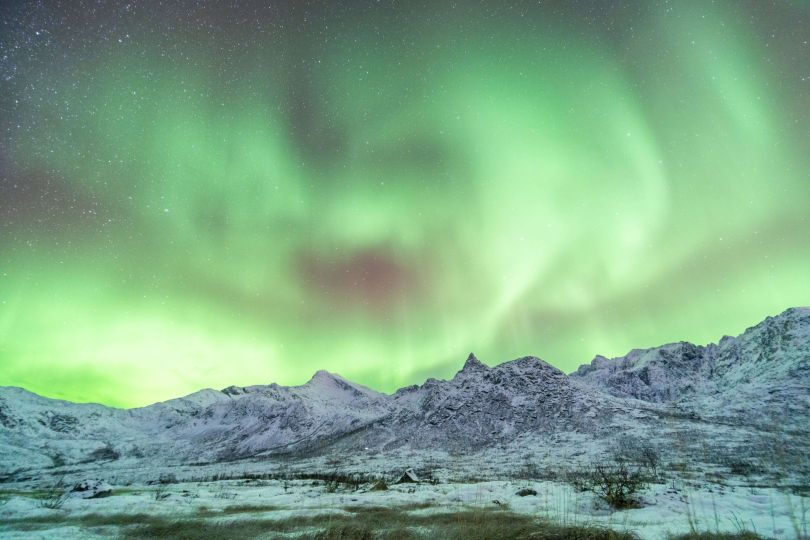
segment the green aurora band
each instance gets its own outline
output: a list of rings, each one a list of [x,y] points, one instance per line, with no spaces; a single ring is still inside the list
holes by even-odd
[[[124,40],[88,50],[38,51],[48,69],[35,86],[24,74],[3,83],[4,105],[16,99],[6,123],[21,126],[10,139],[0,204],[0,384],[21,386],[48,396],[122,406],[142,405],[212,386],[302,383],[322,367],[382,391],[454,373],[471,349],[490,365],[532,353],[568,372],[600,353],[609,356],[681,339],[705,344],[791,306],[810,304],[810,83],[780,64],[779,49],[803,46],[792,41],[764,43],[742,8],[681,3],[676,15],[652,2],[628,22],[635,28],[607,44],[603,33],[582,31],[575,21],[541,11],[522,18],[513,13],[401,8],[394,20],[383,11],[325,16],[303,31],[277,25],[250,38],[182,26],[173,36],[148,31],[135,13]]]

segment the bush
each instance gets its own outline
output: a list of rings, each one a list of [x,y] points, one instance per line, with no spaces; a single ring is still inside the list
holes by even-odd
[[[388,490],[388,486],[384,479],[380,479],[372,486],[371,491],[384,491]]]
[[[627,460],[638,464],[647,470],[653,478],[658,478],[658,469],[660,462],[660,454],[659,449],[650,442],[634,436],[626,436],[615,439],[616,457],[623,460]]]
[[[224,486],[219,486],[217,490],[213,496],[219,499],[232,500],[237,497],[237,493],[225,490]]]
[[[593,471],[572,471],[568,470],[563,473],[562,476],[563,481],[569,484],[578,492],[586,492],[593,491],[593,480],[594,478]]]
[[[336,471],[329,473],[311,473],[292,475],[289,478],[320,480],[324,481],[327,493],[333,493],[340,489],[350,489],[357,491],[369,483],[377,483],[378,478],[362,475],[340,473]]]
[[[641,463],[648,468],[652,475],[656,478],[658,477],[658,466],[660,462],[660,458],[656,449],[647,443],[640,448],[640,453]]]
[[[611,466],[597,465],[591,474],[592,489],[612,507],[616,509],[622,509],[638,507],[640,503],[637,494],[646,487],[646,478],[637,470],[631,471],[624,461],[618,460]]]
[[[527,458],[527,459],[521,470],[517,473],[516,477],[523,479],[534,480],[541,479],[543,475],[541,470],[538,465],[533,462]]]
[[[172,473],[166,473],[160,475],[158,482],[160,484],[174,484],[178,483],[176,475]]]
[[[425,469],[427,470],[420,471],[418,476],[422,481],[431,485],[437,485],[440,483],[439,479],[435,474],[433,469]]]
[[[67,500],[69,496],[69,492],[61,477],[58,481],[46,490],[43,497],[37,502],[37,506],[41,508],[54,509],[60,509]]]
[[[167,499],[170,495],[170,494],[164,484],[160,484],[153,493],[154,501],[161,501]]]
[[[747,476],[761,472],[761,468],[754,464],[753,462],[742,459],[732,459],[727,463],[730,473],[739,476]]]

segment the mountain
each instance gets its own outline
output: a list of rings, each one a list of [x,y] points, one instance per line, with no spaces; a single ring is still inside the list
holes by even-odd
[[[473,449],[509,440],[521,433],[535,431],[596,431],[606,424],[613,411],[609,405],[614,401],[600,393],[573,385],[563,372],[535,357],[525,357],[488,368],[471,353],[462,369],[449,381],[430,379],[422,385],[401,389],[393,395],[392,404],[395,414],[372,426],[385,434],[384,448],[395,447],[404,443],[416,448],[460,448]]]
[[[15,387],[0,387],[0,467],[10,477],[21,472],[69,466],[137,467],[139,463],[182,464],[257,459],[297,459],[308,456],[357,452],[358,448],[387,455],[402,450],[471,453],[495,447],[546,448],[572,441],[571,453],[604,452],[616,446],[616,437],[636,437],[669,449],[674,441],[688,452],[706,453],[705,440],[713,438],[748,449],[751,455],[767,456],[775,444],[807,457],[810,419],[810,308],[795,308],[769,318],[736,337],[725,337],[716,344],[701,346],[683,342],[632,352],[622,357],[609,359],[599,356],[569,376],[536,357],[524,357],[489,368],[470,353],[462,369],[450,380],[428,379],[424,384],[405,387],[388,396],[320,370],[305,385],[286,387],[275,384],[199,391],[191,395],[140,408],[120,409],[48,399]]]
[[[791,418],[806,419],[810,418],[810,308],[792,308],[775,317],[770,317],[736,337],[725,336],[716,344],[701,346],[680,342],[649,349],[631,351],[626,356],[610,359],[598,356],[588,365],[581,366],[571,377],[614,396],[675,405],[706,418],[740,420],[767,425],[777,419],[784,421]]]
[[[206,389],[187,396],[140,408],[125,410],[94,404],[78,404],[45,398],[18,388],[0,388],[0,464],[12,468],[21,461],[32,465],[47,466],[55,462],[84,462],[113,442],[117,453],[137,457],[172,456],[181,460],[225,460],[283,449],[313,439],[346,433],[389,412],[387,396],[324,371],[318,371],[309,382],[301,386],[285,387],[274,384],[263,386],[229,387],[221,391]]]
[[[388,396],[348,381],[338,375],[320,370],[303,386],[284,387],[274,384],[268,386],[228,387],[221,392],[227,397],[206,408],[191,421],[186,422],[176,430],[179,437],[192,441],[195,447],[209,448],[217,459],[228,459],[287,449],[294,446],[350,432],[390,412]]]

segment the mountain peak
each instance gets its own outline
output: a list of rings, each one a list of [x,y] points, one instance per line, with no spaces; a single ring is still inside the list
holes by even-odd
[[[486,365],[481,362],[475,355],[472,351],[468,356],[462,369],[462,372],[481,371],[485,371],[489,369]]]
[[[323,382],[338,381],[342,382],[346,382],[343,378],[338,375],[322,369],[316,372],[306,384],[309,385],[317,384]]]
[[[318,370],[307,383],[302,386],[295,388],[312,391],[326,395],[346,394],[356,396],[363,396],[370,399],[376,400],[381,398],[385,395],[364,386],[350,381],[342,377],[341,375],[324,370]]]

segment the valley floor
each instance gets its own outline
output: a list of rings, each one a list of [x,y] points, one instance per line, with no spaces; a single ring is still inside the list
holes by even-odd
[[[0,488],[0,536],[7,538],[45,538],[76,539],[119,537],[221,538],[433,538],[437,537],[476,538],[608,538],[605,529],[631,533],[642,539],[663,539],[693,531],[740,533],[748,530],[764,538],[807,538],[810,497],[793,494],[773,488],[714,485],[693,486],[681,481],[652,484],[641,493],[641,507],[614,511],[592,492],[579,492],[568,484],[550,481],[497,481],[397,484],[375,492],[371,483],[357,486],[321,480],[263,480],[248,479],[173,483],[164,485],[113,486],[112,496],[94,499],[68,497],[58,509],[43,508],[49,492],[41,490]],[[523,489],[533,490],[537,494],[517,495]]]

